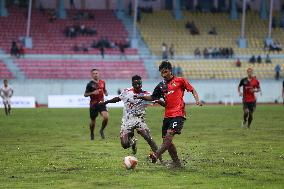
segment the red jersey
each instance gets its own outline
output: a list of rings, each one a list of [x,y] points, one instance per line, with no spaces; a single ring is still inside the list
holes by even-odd
[[[255,89],[259,89],[260,87],[259,81],[255,78],[257,77],[252,77],[250,81],[247,77],[245,78],[243,78],[240,82],[239,87],[243,86],[243,102],[256,102],[256,98],[254,93],[253,90]]]
[[[87,84],[85,93],[94,92],[92,91],[99,90],[99,94],[92,94],[90,97],[90,105],[93,105],[101,101],[104,101],[104,94],[106,90],[105,81],[101,80],[100,80],[97,82],[93,80],[92,80]]]
[[[152,97],[153,99],[157,99],[164,98],[166,104],[164,117],[166,118],[175,117],[180,117],[178,116],[185,117],[186,115],[185,108],[185,104],[183,99],[184,95],[184,91],[187,90],[187,92],[192,92],[194,89],[185,78],[177,77],[174,76],[170,81],[164,81],[159,83],[154,90]]]

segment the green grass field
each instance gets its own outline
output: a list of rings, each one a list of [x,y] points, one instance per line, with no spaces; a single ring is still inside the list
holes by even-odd
[[[0,111],[0,188],[69,188],[156,188],[225,188],[284,188],[284,107],[272,105],[258,105],[254,121],[250,130],[241,128],[242,110],[240,106],[227,107],[221,106],[188,107],[187,111],[189,115],[184,127],[182,135],[176,136],[174,141],[181,159],[188,163],[183,169],[171,169],[159,164],[153,165],[146,160],[146,156],[150,152],[150,148],[138,134],[138,150],[137,157],[139,161],[136,170],[126,170],[122,164],[123,157],[131,154],[131,150],[124,150],[120,145],[119,134],[122,109],[110,109],[110,120],[105,140],[100,139],[97,127],[95,141],[89,141],[88,116],[88,109],[14,109],[11,117],[4,116],[4,111]],[[160,146],[161,143],[161,127],[163,112],[162,107],[149,107],[147,114],[147,120],[153,137]],[[169,160],[169,155],[165,152],[164,159]]]

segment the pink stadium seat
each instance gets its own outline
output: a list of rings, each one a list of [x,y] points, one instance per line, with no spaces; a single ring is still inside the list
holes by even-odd
[[[26,53],[31,54],[84,54],[84,52],[74,52],[72,49],[74,45],[84,45],[89,48],[89,54],[99,54],[99,51],[90,47],[93,41],[97,41],[103,37],[105,37],[114,42],[125,42],[128,34],[121,21],[116,18],[112,10],[85,10],[95,15],[95,20],[86,20],[74,21],[73,18],[75,14],[75,11],[68,11],[69,18],[64,20],[57,20],[52,23],[48,22],[48,15],[41,13],[37,10],[32,10],[31,30],[31,35],[33,38],[33,49],[26,49]],[[25,36],[26,28],[26,10],[19,8],[13,7],[9,9],[9,17],[0,17],[0,21],[1,25],[0,30],[0,48],[9,53],[12,41],[17,39],[22,36]],[[89,36],[82,36],[80,35],[74,38],[66,38],[63,32],[65,27],[74,25],[78,23],[83,24],[87,27],[96,27],[97,35]],[[119,54],[119,49],[107,49],[105,54]],[[137,54],[137,49],[126,49],[125,54],[130,55]]]
[[[137,74],[141,75],[143,78],[147,78],[147,73],[144,66],[143,62],[139,60],[135,61],[106,61],[74,60],[35,60],[19,59],[15,61],[23,72],[26,74],[27,78],[34,79],[88,79],[90,69],[95,68],[99,69],[101,72],[101,77],[105,79],[128,79],[134,75]]]
[[[0,79],[12,79],[14,78],[12,74],[4,63],[0,60]]]

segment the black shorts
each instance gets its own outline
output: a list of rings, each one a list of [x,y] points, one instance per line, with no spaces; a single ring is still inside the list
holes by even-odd
[[[107,111],[106,105],[102,104],[97,104],[99,103],[92,105],[91,105],[89,110],[90,112],[90,117],[93,121],[98,115],[98,113],[100,113],[104,111]]]
[[[256,102],[243,102],[243,106],[244,108],[249,110],[250,112],[254,112],[254,111],[256,107]]]
[[[168,130],[172,130],[174,134],[181,134],[181,130],[182,130],[185,119],[184,117],[174,117],[172,118],[164,118],[163,122],[162,133],[162,135],[163,139],[166,135]]]

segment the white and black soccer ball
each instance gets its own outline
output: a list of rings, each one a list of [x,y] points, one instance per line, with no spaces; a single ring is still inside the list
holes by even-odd
[[[124,164],[125,168],[129,170],[130,169],[134,169],[136,166],[138,162],[137,158],[133,156],[126,156],[124,159]]]

